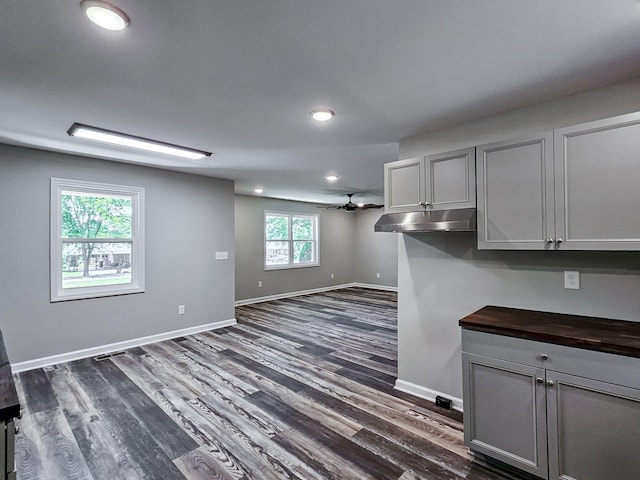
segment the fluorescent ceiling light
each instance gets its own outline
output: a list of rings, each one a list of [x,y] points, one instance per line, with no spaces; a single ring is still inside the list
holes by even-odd
[[[201,151],[135,136],[74,123],[67,132],[69,136],[73,136],[116,145],[134,148],[159,153],[181,157],[195,160],[210,156],[210,152]]]
[[[337,181],[339,177],[336,175],[329,175],[325,177],[327,181],[333,182]]]
[[[316,109],[315,109],[310,112],[313,119],[320,122],[324,122],[329,120],[333,117],[335,113],[332,110],[324,108],[318,108]]]
[[[121,30],[128,26],[130,23],[129,19],[125,12],[118,8],[104,1],[98,0],[83,0],[80,5],[84,10],[86,15],[92,22],[105,29],[116,31]]]

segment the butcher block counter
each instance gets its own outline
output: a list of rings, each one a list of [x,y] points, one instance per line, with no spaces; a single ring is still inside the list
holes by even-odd
[[[495,306],[487,306],[459,320],[459,325],[464,329],[497,334],[579,348],[640,358],[640,322],[636,322],[527,310]]]
[[[636,322],[491,306],[487,306],[461,319],[465,443],[478,456],[544,479],[600,480],[604,479],[635,480],[640,479],[640,463],[637,459],[640,441],[640,323]]]

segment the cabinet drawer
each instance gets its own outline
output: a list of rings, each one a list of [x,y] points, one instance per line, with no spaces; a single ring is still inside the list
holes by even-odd
[[[561,372],[633,388],[640,389],[640,359],[636,358],[571,347],[476,331],[462,329],[462,352],[468,353]],[[543,359],[546,354],[547,360]]]

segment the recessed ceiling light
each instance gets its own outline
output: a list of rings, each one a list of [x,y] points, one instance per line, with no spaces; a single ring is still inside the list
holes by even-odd
[[[255,188],[254,191],[255,193],[260,194],[264,192],[263,188]]]
[[[327,181],[333,182],[337,181],[339,177],[336,175],[329,175],[325,177]]]
[[[316,109],[315,109],[310,112],[313,119],[320,122],[324,122],[329,120],[333,117],[335,113],[332,110],[324,108],[318,108]]]
[[[358,202],[357,207],[363,207],[364,205],[364,203],[359,203]]]
[[[116,31],[121,30],[128,26],[130,23],[129,19],[125,12],[118,8],[104,1],[98,0],[81,0],[81,6],[84,10],[86,15],[92,22],[105,29]]]
[[[196,160],[208,156],[212,153],[152,140],[116,132],[74,123],[67,132],[69,136],[73,136],[106,143],[176,156]]]

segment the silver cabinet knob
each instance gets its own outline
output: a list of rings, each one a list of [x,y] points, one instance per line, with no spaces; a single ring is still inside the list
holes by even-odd
[[[18,426],[15,426],[15,435],[18,435],[20,432],[20,430]]]
[[[539,377],[536,378],[536,383],[541,384],[544,382],[543,378]]]
[[[556,243],[559,244],[563,242],[563,239],[562,238],[558,238],[557,240],[556,238]]]
[[[555,384],[553,380],[547,380],[546,385],[550,387],[553,387]]]
[[[543,353],[540,355],[540,359],[544,361],[548,360],[549,359],[549,355],[545,353]]]
[[[545,243],[550,244],[554,243],[553,242],[553,239],[551,238],[547,238],[545,241]]]

